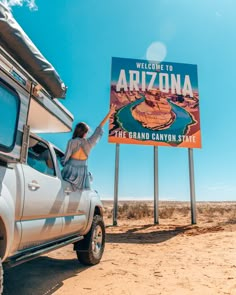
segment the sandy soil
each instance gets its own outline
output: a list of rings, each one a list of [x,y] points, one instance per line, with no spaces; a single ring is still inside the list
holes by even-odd
[[[222,294],[236,295],[236,226],[235,211],[235,205],[230,212],[232,205],[228,204],[229,211],[211,211],[209,206],[198,215],[198,225],[190,225],[190,214],[184,216],[177,212],[169,218],[160,219],[160,225],[153,225],[153,217],[147,217],[137,220],[128,220],[124,218],[118,221],[118,227],[111,227],[112,220],[106,217],[107,230],[106,247],[102,261],[98,265],[91,267],[85,267],[78,263],[71,246],[65,247],[27,263],[5,271],[5,295],[28,295],[65,294],[69,295],[80,294],[93,294],[102,295],[123,294],[136,295],[140,294],[149,295],[166,295],[177,294],[186,295],[190,294],[201,295],[211,295]],[[225,206],[224,203],[216,206]]]

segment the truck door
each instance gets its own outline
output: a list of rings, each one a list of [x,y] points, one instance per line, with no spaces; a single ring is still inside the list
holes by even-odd
[[[70,183],[62,179],[63,192],[65,197],[64,201],[63,214],[63,233],[72,233],[76,232],[81,231],[86,227],[89,216],[88,217],[90,207],[91,189],[83,190],[79,190],[73,191]],[[57,156],[58,166],[62,171],[61,160],[63,153],[55,148],[56,157]]]
[[[25,181],[25,196],[23,214],[21,222],[22,224],[22,238],[20,248],[26,247],[35,246],[53,239],[58,238],[62,235],[62,220],[64,196],[62,188],[61,180],[57,177],[52,155],[49,148],[46,143],[34,137],[30,137],[29,144],[27,164],[22,165]]]

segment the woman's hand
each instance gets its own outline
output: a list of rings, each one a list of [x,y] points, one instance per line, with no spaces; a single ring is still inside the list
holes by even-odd
[[[111,104],[109,114],[109,116],[113,115],[116,111],[116,105],[115,104]]]
[[[116,112],[116,108],[115,104],[111,104],[110,109],[108,113],[105,118],[101,121],[100,126],[103,127],[107,120]]]

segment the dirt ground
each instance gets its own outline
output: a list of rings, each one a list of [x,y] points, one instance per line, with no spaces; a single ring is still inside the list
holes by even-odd
[[[236,295],[236,223],[234,207],[233,212],[227,211],[211,212],[209,205],[207,210],[198,216],[198,225],[191,225],[189,214],[183,217],[177,212],[169,218],[160,219],[160,225],[154,225],[152,216],[139,219],[124,219],[118,220],[118,227],[109,226],[113,223],[108,213],[106,217],[106,246],[102,261],[98,265],[91,267],[85,267],[78,262],[71,245],[55,251],[19,266],[5,271],[5,278],[4,295],[28,295],[65,294],[69,295],[80,294],[113,295],[125,294],[134,295],[170,295],[174,294],[189,295],[214,295],[221,294]],[[222,204],[218,206],[226,206]]]

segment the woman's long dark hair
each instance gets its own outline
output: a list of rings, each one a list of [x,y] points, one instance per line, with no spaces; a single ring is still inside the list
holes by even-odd
[[[72,138],[72,139],[79,138],[83,138],[86,133],[88,132],[89,128],[87,124],[83,122],[81,122],[77,124],[74,131]]]

